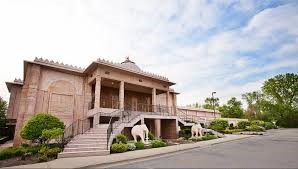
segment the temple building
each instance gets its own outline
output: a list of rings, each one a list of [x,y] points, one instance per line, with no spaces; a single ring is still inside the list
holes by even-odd
[[[95,60],[85,69],[36,57],[35,61],[24,61],[24,73],[23,80],[16,80],[13,82],[6,82],[10,95],[10,99],[7,114],[7,119],[15,122],[14,145],[19,145],[22,141],[20,134],[22,128],[26,121],[36,114],[42,112],[50,113],[62,120],[67,128],[72,127],[72,135],[83,135],[92,130],[99,132],[106,130],[107,136],[105,138],[108,148],[112,138],[118,133],[123,133],[129,135],[132,127],[137,124],[146,124],[149,130],[157,137],[168,139],[172,139],[176,138],[181,125],[187,125],[187,120],[206,120],[220,117],[220,113],[211,111],[197,109],[177,108],[176,100],[178,93],[171,88],[175,83],[164,77],[144,71],[128,58],[121,63],[115,63],[100,59]],[[77,154],[65,152],[66,156],[81,156]],[[96,149],[95,155],[100,154]],[[74,134],[75,129],[78,133]],[[79,148],[76,152],[80,152]]]

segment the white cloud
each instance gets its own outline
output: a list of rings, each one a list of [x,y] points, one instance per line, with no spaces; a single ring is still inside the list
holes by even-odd
[[[148,1],[99,1],[95,0],[83,1],[60,0],[48,1],[0,1],[0,54],[2,61],[0,65],[1,69],[0,76],[0,94],[7,100],[9,95],[3,81],[9,81],[17,77],[23,77],[23,59],[33,60],[35,56],[42,56],[67,63],[85,67],[94,60],[101,56],[107,59],[120,62],[128,55],[146,70],[163,75],[168,76],[170,80],[177,82],[175,89],[182,94],[178,98],[179,104],[188,104],[197,101],[202,101],[214,90],[218,91],[217,95],[224,101],[229,97],[234,96],[239,97],[243,91],[256,90],[264,79],[248,80],[236,85],[230,81],[245,78],[256,73],[272,71],[280,68],[293,67],[297,66],[297,56],[290,58],[276,57],[287,53],[292,55],[297,49],[296,43],[290,42],[284,44],[282,35],[275,36],[275,31],[281,31],[297,38],[298,34],[297,5],[291,4],[265,10],[255,15],[246,25],[232,30],[221,30],[216,26],[225,20],[221,20],[227,6],[236,3],[232,1],[216,1],[212,3],[204,0],[182,2],[169,0],[161,1],[156,0]],[[270,58],[273,63],[266,63],[261,67],[250,67],[259,60],[250,55],[241,53],[253,51],[260,55],[260,51],[264,50],[266,44],[270,44],[273,40],[277,44],[282,43],[284,47],[277,46],[270,56],[263,56]],[[259,4],[254,1],[237,1],[237,10],[252,13]],[[182,42],[193,38],[191,32],[195,32],[201,36],[188,43]],[[204,37],[206,33],[216,28],[220,30]],[[279,62],[274,62],[274,58],[279,58]]]

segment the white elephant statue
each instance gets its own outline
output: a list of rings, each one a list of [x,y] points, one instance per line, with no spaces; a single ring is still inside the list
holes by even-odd
[[[139,136],[144,144],[145,143],[149,142],[148,141],[148,133],[149,131],[146,125],[144,124],[140,124],[142,125],[136,125],[132,128],[131,133],[134,139],[134,141],[137,141],[137,136]],[[144,137],[145,135],[146,141],[147,142],[145,142]]]
[[[196,124],[194,124],[191,128],[192,137],[198,137],[198,135],[199,133],[201,138],[203,135],[204,128],[202,127],[200,123]]]

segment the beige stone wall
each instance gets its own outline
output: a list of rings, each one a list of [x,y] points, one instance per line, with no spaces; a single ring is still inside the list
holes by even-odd
[[[21,94],[19,111],[17,119],[16,129],[15,130],[14,145],[19,145],[21,142],[20,132],[22,128],[24,123],[35,114],[35,109],[38,91],[38,88],[40,76],[40,66],[36,65],[28,64],[27,67],[27,71],[25,72],[26,78],[24,79],[24,83]]]
[[[36,106],[35,113],[43,112],[47,112],[52,114],[58,117],[64,122],[66,126],[70,125],[75,119],[83,118],[84,114],[84,106],[85,108],[84,99],[84,77],[79,76],[51,70],[43,67],[41,70],[41,73],[38,94],[38,98]]]
[[[10,98],[8,107],[7,112],[7,114],[6,118],[9,119],[17,119],[18,114],[19,110],[20,101],[22,89],[22,86],[20,85],[12,85],[10,91],[11,91],[10,94]]]
[[[34,115],[41,112],[46,112],[50,113],[54,115],[63,121],[66,126],[70,125],[75,119],[83,118],[87,112],[87,108],[85,100],[85,90],[89,90],[85,86],[85,78],[80,76],[60,72],[36,65],[32,64],[28,64],[26,75],[26,77],[24,80],[24,85],[21,91],[20,100],[20,106],[17,121],[14,144],[16,145],[20,144],[21,140],[20,135],[20,131],[26,121]]]

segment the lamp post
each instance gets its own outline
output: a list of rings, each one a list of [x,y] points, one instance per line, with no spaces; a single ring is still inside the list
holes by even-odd
[[[215,113],[215,105],[214,94],[216,94],[215,90],[213,93],[212,91],[212,96],[213,108],[214,114],[214,118],[216,118]]]

